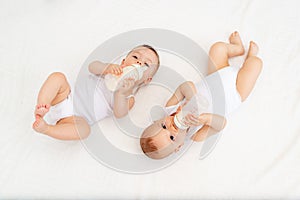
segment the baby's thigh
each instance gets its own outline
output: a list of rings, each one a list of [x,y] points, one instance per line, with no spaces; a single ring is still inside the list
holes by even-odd
[[[60,127],[64,130],[61,132],[64,132],[68,134],[70,138],[70,135],[73,135],[72,138],[73,139],[84,139],[88,137],[90,133],[90,127],[86,120],[82,117],[76,116],[72,116],[61,119],[57,123],[58,127]]]
[[[88,137],[90,133],[91,129],[90,131],[90,126],[87,122],[83,117],[76,116],[74,117],[76,129],[78,130],[78,133],[81,139],[84,139]]]
[[[71,91],[71,88],[66,77],[63,73],[59,72],[54,72],[56,73],[53,73],[49,76],[53,76],[51,78],[58,83],[60,87],[55,97],[52,101],[51,104],[52,106],[57,104],[61,102],[67,98]]]
[[[223,42],[215,42],[211,47],[209,52],[208,69],[208,75],[213,73],[225,67],[229,66],[228,57],[228,53],[227,44]]]
[[[243,101],[249,96],[255,85],[257,79],[262,69],[262,61],[257,57],[253,56],[246,59],[246,60],[243,65],[241,69],[240,69],[237,77],[237,81],[236,86],[237,84],[237,89]]]

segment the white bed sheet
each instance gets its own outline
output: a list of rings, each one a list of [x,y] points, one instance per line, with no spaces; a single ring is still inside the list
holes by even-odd
[[[234,0],[226,1],[111,1],[34,1],[11,1],[5,0],[0,2],[0,96],[1,110],[0,119],[2,127],[0,141],[0,199],[15,198],[132,198],[136,199],[195,198],[225,199],[232,198],[276,198],[295,199],[300,198],[300,127],[299,123],[300,113],[300,18],[298,0],[281,1],[261,0],[245,1]],[[47,75],[54,71],[62,71],[74,82],[81,65],[92,51],[101,43],[113,36],[129,30],[148,27],[169,29],[183,34],[192,39],[208,51],[210,45],[219,40],[225,40],[234,29],[239,31],[247,48],[250,40],[256,41],[260,48],[259,56],[264,60],[264,68],[255,88],[250,97],[235,114],[231,116],[220,140],[213,152],[203,160],[198,159],[201,143],[192,147],[191,151],[173,165],[156,173],[141,175],[124,174],[110,169],[97,162],[84,148],[80,142],[55,140],[36,133],[31,129],[34,108],[38,92]],[[145,99],[145,95],[155,89],[151,87],[137,98]],[[121,145],[120,138],[111,134],[110,138]],[[232,64],[241,64],[242,58],[233,59]],[[133,112],[138,113],[142,103],[138,103]],[[100,122],[105,126],[109,125],[111,118]],[[166,92],[159,100],[163,101],[169,96]],[[125,148],[133,143],[125,143]]]

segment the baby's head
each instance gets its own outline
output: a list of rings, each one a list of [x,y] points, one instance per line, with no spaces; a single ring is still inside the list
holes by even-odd
[[[173,123],[173,116],[168,116],[156,121],[145,129],[140,139],[140,144],[143,151],[148,157],[155,159],[161,159],[166,157],[173,153],[178,151],[183,144],[187,131],[178,129],[176,127]]]
[[[141,83],[145,83],[146,84],[150,82],[157,71],[159,67],[160,63],[159,56],[156,50],[152,47],[144,44],[136,47],[132,49],[122,61],[121,66],[123,67],[135,64],[139,64],[139,65],[148,67],[148,68],[144,73],[144,74],[142,78],[139,82]]]

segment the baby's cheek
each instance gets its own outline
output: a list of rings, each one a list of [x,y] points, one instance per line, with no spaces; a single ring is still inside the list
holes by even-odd
[[[148,75],[152,77],[155,76],[156,70],[157,69],[153,66],[152,68],[152,65],[149,69],[148,73],[150,74]]]
[[[148,74],[146,70],[143,74],[143,79],[144,79],[148,78]]]
[[[128,58],[126,59],[125,60],[124,65],[127,66],[134,64],[133,60],[129,58]]]
[[[144,76],[148,78],[149,77],[151,77],[151,69],[147,69],[144,73]]]

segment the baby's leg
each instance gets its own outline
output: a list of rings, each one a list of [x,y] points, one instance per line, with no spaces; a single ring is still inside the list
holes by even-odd
[[[237,31],[236,31],[230,35],[229,39],[229,43],[221,42],[217,42],[211,46],[209,53],[209,57],[208,70],[208,74],[214,73],[220,69],[230,65],[229,64],[228,59],[232,57],[237,56],[243,55],[245,51],[240,37]]]
[[[70,87],[66,79],[65,75],[59,72],[55,72],[50,75],[49,76],[42,86],[38,95],[37,104],[35,112],[35,117],[39,116],[42,117],[49,111],[50,106],[52,106],[66,99],[70,92]]]
[[[70,116],[72,117],[67,117],[62,119],[58,121],[56,125],[49,125],[40,117],[38,117],[33,126],[37,126],[36,131],[57,139],[64,140],[75,140],[84,139],[89,135],[90,131],[90,127],[86,121],[86,120],[80,117],[74,116]]]
[[[72,116],[64,118],[58,121],[56,125],[49,125],[44,121],[43,116],[48,112],[50,107],[57,104],[61,102],[67,98],[70,92],[70,87],[63,73],[55,72],[50,75],[45,82],[42,87],[39,93],[37,103],[37,107],[35,112],[36,120],[33,124],[33,129],[39,133],[43,133],[54,138],[64,140],[73,140],[84,139],[89,135],[90,131],[90,127],[85,119],[76,116]]]
[[[239,70],[237,78],[237,89],[243,101],[248,97],[251,92],[260,73],[262,69],[262,63],[261,59],[256,56],[258,52],[258,47],[255,43],[251,41],[250,44],[248,54],[246,59],[243,64],[242,68]]]

